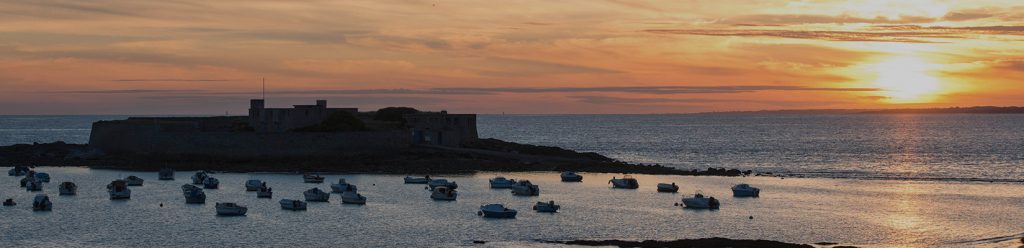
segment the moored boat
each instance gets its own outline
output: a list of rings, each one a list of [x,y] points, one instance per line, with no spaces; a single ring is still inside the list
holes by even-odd
[[[580,182],[583,180],[583,176],[579,175],[575,172],[571,171],[565,171],[567,172],[562,172],[560,175],[562,183],[563,182]]]
[[[202,171],[198,171],[191,177],[193,185],[194,184],[203,184],[204,182],[209,176],[206,172]]]
[[[734,186],[731,189],[733,192],[734,197],[759,197],[760,188],[753,187],[747,184],[739,184]]]
[[[456,190],[458,186],[456,182],[452,181],[450,182],[446,179],[433,179],[428,182],[428,187],[433,188],[440,186],[444,186],[454,190],[455,188]]]
[[[307,203],[300,200],[283,199],[279,201],[279,203],[282,209],[289,210],[297,211],[298,210],[306,210],[307,208]]]
[[[512,194],[516,195],[525,196],[539,196],[539,186],[533,184],[528,180],[519,180],[512,188]]]
[[[701,192],[698,192],[691,197],[686,197],[682,199],[682,205],[687,208],[700,209],[718,209],[720,205],[719,201],[713,197],[708,197],[704,196]]]
[[[320,176],[316,174],[311,174],[307,173],[303,175],[303,179],[305,183],[321,183],[324,181],[324,177]]]
[[[514,218],[517,214],[517,210],[507,208],[501,204],[490,204],[486,205],[481,205],[480,210],[477,214],[487,218]]]
[[[37,194],[34,198],[33,202],[33,206],[32,206],[34,211],[51,211],[52,209],[52,203],[49,198],[46,194]]]
[[[453,189],[451,189],[445,186],[440,186],[432,189],[431,198],[437,200],[446,200],[450,201],[452,200],[456,200],[458,193]]]
[[[318,188],[311,188],[303,193],[304,196],[306,201],[313,202],[328,202],[329,200],[330,194],[321,190]]]
[[[59,184],[59,188],[58,186],[60,196],[61,195],[76,195],[77,193],[77,185],[72,182],[68,181]]]
[[[144,179],[141,178],[133,175],[131,175],[124,179],[126,182],[128,186],[142,186],[144,182]]]
[[[217,215],[222,216],[244,216],[247,211],[247,207],[233,203],[227,202],[222,203],[218,202],[216,205],[216,211]]]
[[[219,180],[211,176],[209,177],[207,177],[203,182],[203,188],[208,189],[218,189],[219,187]]]
[[[627,175],[622,178],[618,178],[612,177],[614,178],[609,181],[615,188],[634,189],[640,188],[637,180],[631,176]]]
[[[416,177],[406,176],[404,179],[404,183],[409,184],[426,184],[431,181],[430,180],[430,176],[420,177]]]
[[[126,181],[119,179],[113,181],[107,185],[108,193],[111,200],[126,199],[130,199],[131,191],[128,187]]]
[[[263,183],[260,188],[258,188],[256,192],[257,196],[257,198],[272,198],[272,188],[267,187],[265,183]]]
[[[547,202],[537,202],[533,207],[534,210],[538,212],[548,212],[552,213],[556,212],[560,209],[560,205],[556,205],[554,201],[551,201]]]
[[[341,194],[342,202],[342,203],[347,204],[366,204],[366,197],[359,194],[355,191],[345,191],[345,192]]]
[[[660,192],[666,192],[673,193],[678,192],[679,187],[673,182],[674,183],[661,183],[657,184],[657,191]]]
[[[340,177],[337,184],[332,184],[331,186],[332,192],[337,193],[342,193],[348,191],[357,191],[357,187],[355,185],[347,183],[345,179]]]
[[[509,188],[513,187],[516,183],[517,182],[513,179],[507,179],[504,177],[499,176],[493,178],[489,180],[490,186],[492,188]]]
[[[9,170],[8,173],[9,176],[23,176],[27,175],[29,171],[31,171],[32,170],[28,167],[24,166],[15,166]]]
[[[263,182],[259,180],[255,179],[249,179],[251,180],[247,180],[245,184],[246,191],[257,191],[263,184]]]
[[[34,173],[34,177],[40,181],[41,182],[46,183],[50,182],[51,178],[48,173],[40,172],[36,172],[38,173]]]
[[[171,168],[164,167],[166,168],[161,168],[158,173],[158,180],[174,180],[174,175],[175,171]]]
[[[15,206],[16,204],[12,198],[8,198],[3,202],[3,206]]]
[[[43,188],[43,182],[38,179],[33,177],[34,178],[31,178],[26,182],[25,187],[27,191],[41,191]]]
[[[202,188],[190,184],[186,184],[182,186],[183,190],[183,194],[185,199],[186,204],[204,204],[206,199],[206,195]]]

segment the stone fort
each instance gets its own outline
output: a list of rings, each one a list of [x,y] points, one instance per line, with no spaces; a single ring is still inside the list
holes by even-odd
[[[409,113],[402,115],[402,121],[381,121],[373,118],[374,112],[361,112],[356,108],[328,108],[326,100],[317,100],[314,105],[295,105],[290,108],[266,108],[264,99],[251,99],[248,116],[184,117],[132,117],[123,120],[93,122],[89,145],[105,153],[124,154],[178,156],[201,156],[221,158],[241,158],[307,156],[333,156],[376,151],[398,150],[416,146],[460,147],[464,142],[478,139],[475,114],[450,114],[445,111]],[[323,123],[334,115],[339,113],[356,117],[368,126],[368,130],[334,132],[304,132],[297,129]]]

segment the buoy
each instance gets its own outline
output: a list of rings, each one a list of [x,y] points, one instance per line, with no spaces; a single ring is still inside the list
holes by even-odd
[[[482,211],[479,211],[477,212],[478,216],[482,216],[483,215]]]
[[[674,203],[674,206],[679,206],[679,203]]]
[[[753,219],[753,216],[749,216],[749,219]]]
[[[164,204],[160,203],[160,207],[163,207],[163,205]]]

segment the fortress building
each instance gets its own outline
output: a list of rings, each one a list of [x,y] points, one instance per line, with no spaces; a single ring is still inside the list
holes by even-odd
[[[358,112],[358,108],[328,108],[326,100],[317,100],[315,105],[295,105],[291,108],[266,108],[264,99],[251,99],[249,116],[190,117],[133,117],[123,120],[93,122],[89,145],[104,153],[169,156],[198,156],[206,158],[230,158],[247,159],[264,157],[331,156],[367,152],[375,152],[399,150],[417,146],[431,146],[460,147],[464,142],[478,139],[475,114],[450,114],[445,111],[437,112],[422,112],[403,115],[402,121],[386,121],[374,119],[374,112]],[[295,131],[299,128],[322,124],[332,116],[341,113],[350,115],[365,124],[366,128],[353,131]]]

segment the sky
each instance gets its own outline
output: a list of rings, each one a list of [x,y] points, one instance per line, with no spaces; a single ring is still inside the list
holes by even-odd
[[[262,98],[265,77],[267,106],[276,108],[326,99],[331,107],[357,107],[367,111],[392,105],[464,113],[554,114],[577,113],[678,113],[790,109],[905,108],[1024,105],[1024,2],[1015,0],[789,1],[740,0],[634,1],[615,0],[513,1],[226,1],[186,0],[139,1],[131,0],[0,0],[0,107],[1,114],[245,114],[249,99]]]

